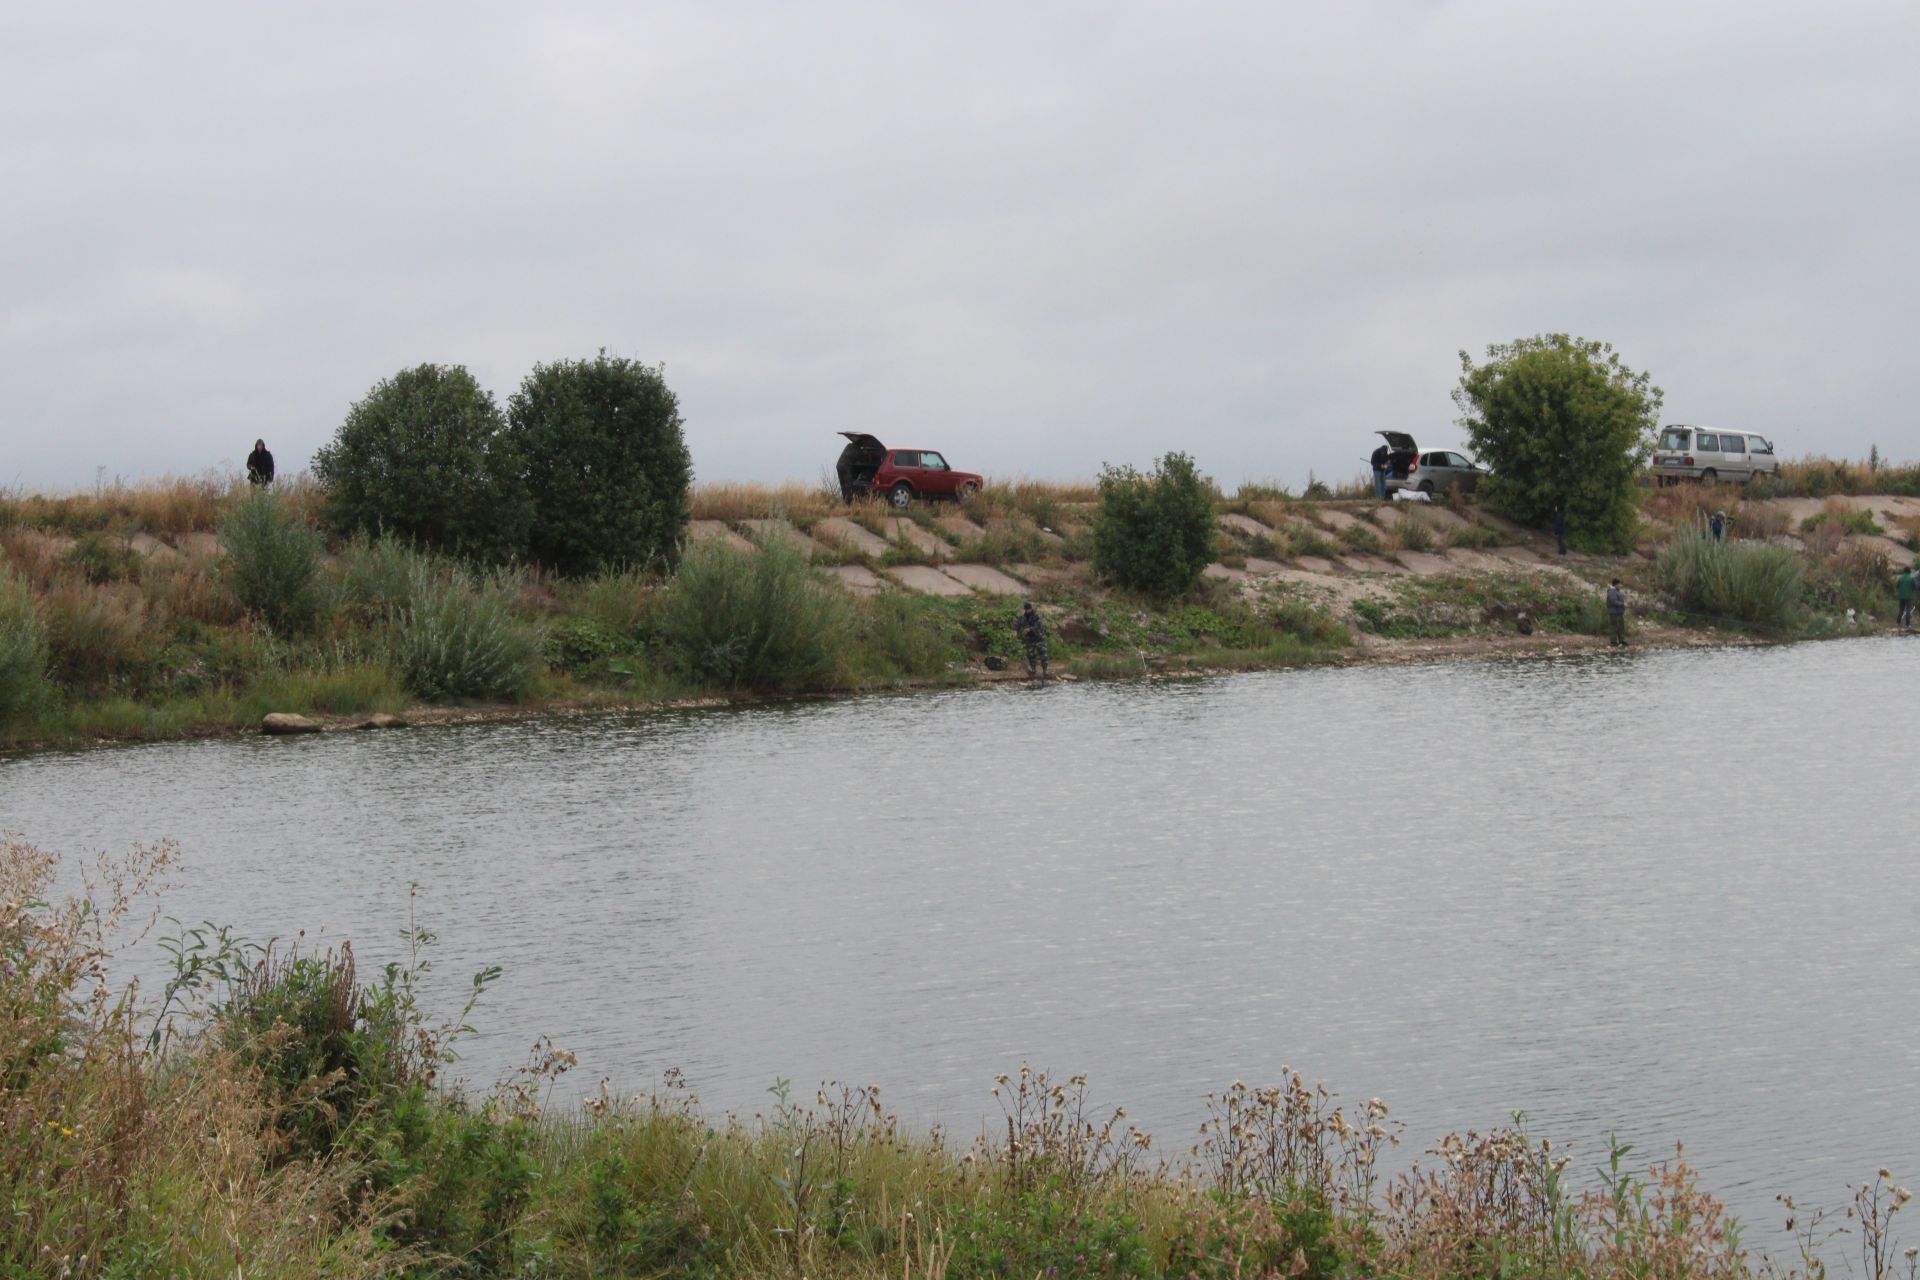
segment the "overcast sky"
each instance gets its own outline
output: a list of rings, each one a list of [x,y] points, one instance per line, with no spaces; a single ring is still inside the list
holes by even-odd
[[[1225,484],[1356,474],[1380,427],[1451,445],[1459,350],[1551,330],[1607,339],[1667,391],[1665,419],[1739,426],[1771,435],[1784,453],[1917,455],[1912,329],[1920,306],[1920,6],[1906,0],[1831,3],[1047,3],[53,4],[0,0],[0,487],[65,488],[236,465],[263,435],[286,472],[303,466],[372,383],[417,362],[465,363],[503,403],[533,363],[609,350],[667,366],[701,481],[817,481],[850,428],[945,451],[954,465],[1000,477],[1079,478],[1180,447]]]

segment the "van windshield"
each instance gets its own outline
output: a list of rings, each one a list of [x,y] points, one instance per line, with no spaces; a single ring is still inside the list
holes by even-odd
[[[1685,428],[1670,428],[1665,429],[1660,437],[1659,448],[1666,450],[1686,450],[1689,446],[1690,431]]]

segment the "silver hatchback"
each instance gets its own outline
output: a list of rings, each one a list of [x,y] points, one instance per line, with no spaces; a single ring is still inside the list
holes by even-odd
[[[1429,494],[1456,492],[1474,493],[1482,477],[1490,473],[1460,452],[1446,450],[1430,450],[1419,453],[1408,465],[1405,477],[1392,477],[1388,483],[1389,492],[1399,490]]]

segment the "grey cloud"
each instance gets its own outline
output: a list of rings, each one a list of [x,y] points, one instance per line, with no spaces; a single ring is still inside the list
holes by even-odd
[[[1515,3],[1325,5],[462,5],[19,10],[0,19],[0,163],[10,195],[0,206],[0,361],[7,397],[0,483],[59,486],[236,463],[256,434],[297,467],[374,380],[421,360],[467,363],[503,398],[534,362],[609,349],[667,363],[702,479],[813,480],[844,426],[931,445],[989,474],[1087,477],[1097,465],[1185,447],[1223,481],[1350,474],[1381,425],[1450,440],[1456,351],[1551,329],[1605,337],[1667,389],[1670,417],[1750,425],[1797,451],[1910,453],[1902,335],[1920,273],[1906,216],[1920,187],[1920,95],[1912,86],[1920,18],[1909,4],[1534,5]]]

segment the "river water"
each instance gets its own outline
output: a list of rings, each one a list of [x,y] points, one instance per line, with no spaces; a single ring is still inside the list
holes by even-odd
[[[264,938],[353,939],[362,963],[396,957],[414,882],[446,1004],[480,964],[503,965],[460,1069],[481,1087],[518,1064],[538,1034],[580,1054],[580,1079],[637,1092],[680,1067],[710,1110],[756,1108],[774,1080],[873,1082],[910,1123],[969,1135],[1001,1116],[988,1088],[1021,1062],[1091,1077],[1093,1094],[1184,1151],[1210,1089],[1275,1080],[1285,1063],[1352,1099],[1386,1098],[1416,1151],[1451,1129],[1487,1129],[1517,1110],[1592,1167],[1615,1131],[1650,1158],[1682,1141],[1705,1181],[1763,1231],[1777,1229],[1776,1191],[1831,1203],[1884,1163],[1920,1179],[1920,901],[1916,647],[1889,639],[1785,647],[1245,675],[1203,681],[964,691],[719,711],[561,719],[296,739],[252,738],[35,755],[0,761],[0,826],[70,858],[170,836],[183,851],[166,910]]]

